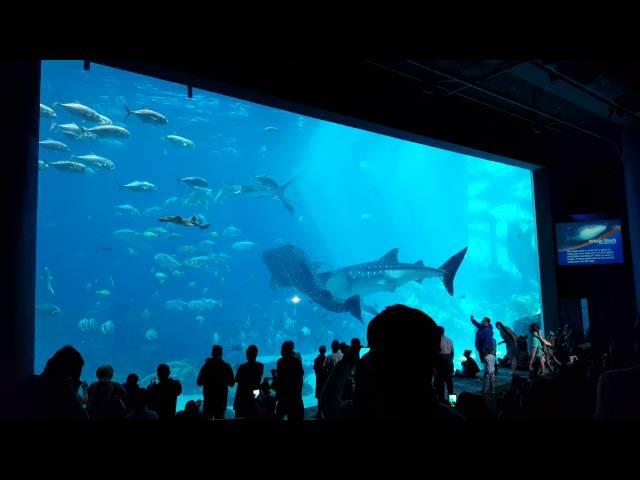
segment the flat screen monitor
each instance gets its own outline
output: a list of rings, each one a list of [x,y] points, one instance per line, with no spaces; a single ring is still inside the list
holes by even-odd
[[[558,264],[563,266],[584,265],[615,264],[620,264],[624,262],[623,254],[621,224],[620,220],[612,219],[600,219],[569,222],[556,224],[556,236]]]

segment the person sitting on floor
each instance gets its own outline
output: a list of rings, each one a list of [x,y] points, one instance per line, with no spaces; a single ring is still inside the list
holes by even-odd
[[[476,378],[480,370],[477,363],[475,361],[471,356],[471,350],[465,350],[463,354],[466,360],[461,363],[462,371],[456,370],[454,376],[458,378]]]

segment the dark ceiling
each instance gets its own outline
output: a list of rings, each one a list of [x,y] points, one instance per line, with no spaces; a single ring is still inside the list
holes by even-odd
[[[187,61],[95,61],[198,87],[215,89],[217,84],[226,86],[226,92],[233,94],[233,87],[242,89],[244,98],[258,100],[266,95],[325,111],[332,112],[463,145],[470,143],[482,149],[518,158],[514,149],[503,146],[505,142],[489,138],[501,133],[515,144],[531,145],[531,160],[541,156],[540,138],[584,145],[596,144],[619,152],[618,141],[621,126],[640,120],[640,62],[526,60],[423,60],[419,59],[377,60],[319,58],[310,60],[270,59]],[[471,136],[469,143],[449,132],[457,128]],[[255,97],[245,91],[258,93]]]

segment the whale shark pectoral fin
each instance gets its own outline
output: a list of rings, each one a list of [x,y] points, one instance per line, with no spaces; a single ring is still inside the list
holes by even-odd
[[[379,261],[385,263],[398,263],[398,253],[399,249],[398,248],[394,248],[388,252],[382,257],[381,257]]]

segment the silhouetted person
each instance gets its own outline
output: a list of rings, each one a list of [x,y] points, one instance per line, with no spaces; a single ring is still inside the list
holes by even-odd
[[[530,325],[530,356],[529,365],[530,377],[535,378],[545,375],[545,371],[546,363],[544,355],[544,347],[543,340],[540,334],[540,326],[534,323]]]
[[[222,359],[223,353],[223,347],[215,344],[212,348],[212,356],[206,360],[198,375],[197,381],[197,385],[203,387],[204,404],[203,415],[206,419],[223,419],[227,408],[228,388],[233,386],[235,383],[233,372],[230,365]]]
[[[98,381],[91,384],[88,388],[88,403],[87,408],[89,415],[92,420],[116,420],[123,419],[127,411],[127,394],[121,384],[117,383],[112,380],[114,372],[110,365],[103,365],[97,369],[96,374]]]
[[[488,317],[484,317],[481,323],[476,321],[473,315],[471,315],[470,320],[477,329],[475,339],[475,346],[479,356],[481,363],[484,363],[484,359],[483,352],[487,349],[493,350],[495,347],[493,335],[493,328]]]
[[[88,415],[81,402],[78,393],[78,389],[83,382],[80,379],[84,362],[80,353],[74,348],[70,346],[65,346],[60,349],[48,360],[43,372],[30,378],[27,385],[26,398],[20,407],[24,409],[23,414],[26,418],[42,420],[88,420]]]
[[[182,384],[177,380],[170,378],[170,367],[166,364],[160,364],[157,368],[157,382],[153,381],[148,388],[148,401],[150,408],[154,410],[162,420],[169,420],[174,418],[176,413],[177,398],[182,392]]]
[[[326,357],[324,366],[326,375],[328,376],[337,363],[341,360],[343,355],[340,349],[340,342],[337,340],[332,340],[331,347],[332,353]]]
[[[461,362],[462,371],[456,370],[455,377],[462,378],[476,378],[480,370],[479,367],[475,361],[471,356],[471,350],[465,350],[463,354],[465,360]]]
[[[514,331],[500,322],[496,322],[496,328],[499,330],[502,340],[499,344],[505,344],[507,351],[507,356],[511,364],[511,375],[515,375],[517,367],[519,354],[519,349],[517,344],[518,340],[517,336]]]
[[[294,354],[294,341],[286,341],[282,343],[281,352],[281,357],[277,362],[276,399],[277,397],[276,414],[277,419],[283,419],[286,414],[289,421],[303,420],[304,416],[304,408],[302,398],[302,394],[303,378],[304,372],[301,361]]]
[[[352,338],[349,347],[345,344],[341,344],[341,349],[343,354],[347,351],[352,351],[355,363],[360,360],[361,341],[357,338]],[[345,388],[343,392],[343,400],[352,400],[355,390],[355,365],[346,381]]]
[[[626,368],[606,371],[600,376],[597,387],[597,399],[595,409],[595,420],[640,420],[640,367]]]
[[[276,401],[275,397],[271,391],[271,387],[268,380],[265,378],[260,386],[260,393],[258,396],[256,404],[256,417],[260,419],[266,419],[268,420],[275,419]]]
[[[127,403],[127,411],[131,412],[132,408],[131,401],[136,393],[141,389],[138,383],[139,379],[138,374],[132,373],[127,376],[125,383],[122,385],[127,395],[128,402]]]
[[[189,400],[185,405],[184,410],[177,413],[176,418],[177,420],[192,421],[197,421],[203,418],[200,412],[199,407],[197,402],[193,400]]]
[[[318,399],[320,398],[320,394],[324,385],[326,378],[326,373],[324,368],[324,364],[326,359],[326,347],[323,345],[319,347],[319,354],[314,360],[313,368],[315,373],[316,382],[315,387],[315,398]]]
[[[131,396],[141,388],[138,383],[139,379],[138,374],[132,373],[127,376],[125,383],[122,386],[128,395]]]
[[[440,339],[435,322],[427,315],[419,310],[402,305],[395,305],[387,308],[371,320],[367,328],[367,338],[369,350],[358,362],[356,352],[350,349],[332,371],[325,385],[320,402],[323,418],[332,419],[351,418],[372,419],[464,420],[457,412],[436,400],[431,383],[432,376],[439,350]],[[341,401],[345,381],[355,364],[356,368],[355,382],[356,388],[353,402]],[[411,344],[414,339],[420,339],[420,348],[414,348]]]
[[[452,376],[453,374],[453,366],[454,350],[452,341],[444,335],[445,331],[444,327],[438,327],[438,332],[440,335],[440,341],[439,352],[435,372],[435,382],[436,397],[440,400],[445,400],[444,388],[446,383],[448,395],[454,394],[454,389]]]
[[[460,412],[467,420],[474,421],[484,421],[492,419],[487,404],[486,398],[481,395],[477,395],[469,392],[462,392],[458,397],[455,409]]]
[[[258,348],[254,345],[250,345],[246,350],[247,363],[242,364],[238,368],[235,379],[237,386],[234,402],[235,418],[243,417],[248,418],[255,416],[255,398],[253,391],[259,389],[264,371],[264,365],[256,361],[258,353]]]
[[[145,421],[156,421],[160,419],[158,413],[148,408],[147,401],[148,394],[146,390],[147,389],[139,388],[136,390],[132,391],[129,401],[131,408],[131,412],[127,414],[125,418],[126,420]]]

